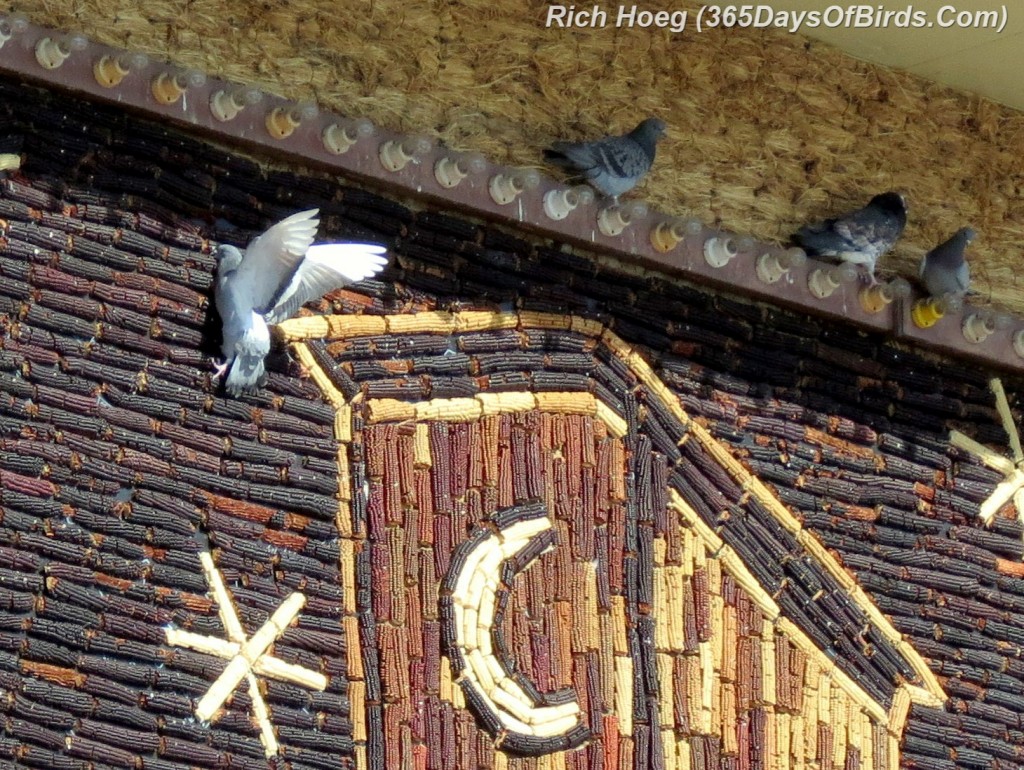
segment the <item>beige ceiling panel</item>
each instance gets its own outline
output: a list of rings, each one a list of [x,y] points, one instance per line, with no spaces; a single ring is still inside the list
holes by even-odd
[[[973,92],[1020,109],[1024,109],[1024,91],[1021,74],[1024,69],[1024,57],[1022,53],[1024,38],[1017,36],[987,44],[980,48],[949,55],[914,68],[915,74]]]
[[[1024,4],[1019,0],[1004,5],[993,0],[961,0],[957,2],[887,3],[832,3],[819,0],[775,0],[771,3],[754,4],[771,8],[776,18],[782,12],[821,12],[833,5],[841,9],[861,5],[871,10],[872,26],[858,27],[843,24],[834,27],[802,25],[799,31],[811,37],[836,46],[855,57],[893,67],[901,68],[959,89],[976,92],[1019,109],[1024,109]],[[923,28],[897,28],[895,17],[886,29],[878,24],[879,11],[902,11],[909,7],[924,14],[924,22],[929,25]],[[1005,7],[1005,25],[1001,31],[972,22],[986,12],[997,12],[1001,24]],[[941,26],[943,22],[953,24],[945,29]]]

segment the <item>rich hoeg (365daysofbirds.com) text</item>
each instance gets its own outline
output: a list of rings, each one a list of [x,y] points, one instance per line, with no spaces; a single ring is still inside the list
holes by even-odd
[[[923,8],[910,4],[894,8],[879,4],[833,4],[821,10],[799,11],[777,10],[769,4],[706,4],[695,10],[648,10],[638,5],[595,5],[549,5],[546,13],[545,26],[551,28],[579,29],[584,28],[623,28],[664,29],[676,33],[685,32],[689,24],[697,32],[721,27],[762,28],[779,28],[794,33],[818,28],[887,29],[969,28],[986,29],[1002,32],[1008,22],[1007,5],[996,5],[986,10],[964,10],[949,4],[936,7],[931,3]]]

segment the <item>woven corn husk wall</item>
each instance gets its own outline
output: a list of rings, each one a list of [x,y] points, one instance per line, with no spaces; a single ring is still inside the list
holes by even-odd
[[[1003,453],[1007,443],[983,369],[910,352],[884,338],[800,314],[778,312],[533,240],[444,211],[417,210],[361,187],[289,172],[264,172],[250,160],[121,112],[0,81],[0,125],[35,164],[0,183],[0,510],[0,767],[267,768],[253,697],[240,689],[216,721],[192,718],[222,667],[176,630],[223,636],[221,608],[233,604],[246,629],[259,629],[290,590],[309,601],[275,646],[275,656],[331,678],[323,694],[274,679],[264,695],[283,754],[272,767],[392,768],[801,770],[807,768],[942,770],[1018,768],[1023,749],[1021,523],[1010,504],[985,528],[976,512],[1003,476],[948,443],[954,426]],[[321,205],[325,236],[386,241],[394,255],[382,278],[349,287],[278,330],[289,346],[268,360],[268,388],[241,399],[225,398],[211,379],[213,242],[243,242],[267,223],[302,205]],[[485,521],[506,533],[537,500],[549,511],[554,550],[495,584],[491,645],[545,692],[571,685],[595,735],[583,750],[523,758],[494,750],[493,712],[464,710],[452,669],[470,629],[487,628],[458,579]],[[911,699],[902,683],[919,680],[947,696],[943,704]],[[208,563],[235,598],[216,596]],[[1020,380],[1005,381],[1012,403],[1020,403]],[[848,701],[853,682],[870,697]]]
[[[389,128],[430,133],[456,148],[478,150],[497,160],[536,166],[542,146],[559,136],[578,138],[631,127],[642,115],[659,114],[671,125],[656,167],[639,194],[669,212],[683,212],[767,239],[785,239],[802,221],[862,204],[872,193],[894,187],[908,193],[912,216],[903,242],[882,269],[913,275],[922,252],[968,222],[983,234],[972,250],[980,299],[1024,311],[1015,265],[1023,242],[1024,208],[1017,197],[1024,160],[1019,152],[1024,120],[1018,112],[902,73],[860,62],[805,37],[772,31],[725,30],[695,33],[692,22],[683,34],[647,29],[547,29],[544,25],[546,6],[503,0],[469,0],[424,2],[331,0],[254,4],[242,0],[138,3],[133,0],[27,0],[17,6],[36,22],[82,31],[99,40],[164,57],[293,98],[313,99],[346,115],[364,115]],[[688,8],[688,4],[658,0],[643,5],[647,10]]]

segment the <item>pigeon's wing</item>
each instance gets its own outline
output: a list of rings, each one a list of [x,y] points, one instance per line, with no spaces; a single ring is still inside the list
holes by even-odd
[[[845,240],[834,232],[835,219],[829,219],[821,222],[813,223],[802,226],[794,237],[797,243],[813,255],[833,256],[841,252],[846,245]]]
[[[236,340],[233,352],[234,356],[225,381],[225,386],[228,393],[234,396],[256,389],[264,373],[264,360],[270,350],[270,334],[267,324],[259,313],[253,312],[250,323],[243,334]]]
[[[960,292],[967,293],[970,288],[970,269],[969,264],[965,261],[955,272],[955,277],[954,279]]]
[[[923,261],[920,276],[927,292],[932,296],[939,296],[949,293],[961,296],[968,292],[970,285],[970,271],[969,264],[965,261],[954,267],[947,267],[930,258]]]
[[[310,209],[293,215],[275,224],[251,242],[246,249],[243,261],[232,276],[235,294],[251,299],[251,307],[264,312],[280,294],[284,285],[290,280],[315,237],[319,223],[317,209]]]
[[[567,142],[555,142],[551,147],[543,150],[543,155],[546,160],[558,166],[575,169],[579,168],[578,164],[570,158],[569,151],[576,146]]]
[[[881,254],[893,245],[901,233],[902,226],[896,217],[889,216],[869,206],[837,220],[833,227],[836,234],[846,242],[847,251]]]
[[[642,145],[630,137],[626,136],[611,139],[604,142],[601,151],[606,166],[618,176],[623,177],[636,178],[646,173],[652,165],[653,157]]]
[[[311,245],[290,281],[265,317],[268,323],[275,324],[293,316],[301,306],[338,288],[372,276],[381,271],[387,263],[386,247],[372,244],[346,243]]]
[[[579,143],[557,142],[551,148],[563,156],[576,168],[585,173],[597,173],[602,171],[617,177],[630,177],[641,174],[650,167],[650,158],[640,145],[628,137],[611,137],[599,141]]]

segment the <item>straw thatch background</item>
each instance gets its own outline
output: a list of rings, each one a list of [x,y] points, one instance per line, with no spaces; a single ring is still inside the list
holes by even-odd
[[[632,127],[643,115],[658,114],[671,125],[655,169],[639,194],[666,211],[690,214],[768,239],[785,239],[801,221],[860,205],[873,193],[894,187],[909,194],[911,222],[895,256],[883,261],[881,271],[914,274],[921,254],[960,226],[973,223],[982,236],[972,249],[976,288],[997,303],[1024,313],[1024,283],[1016,270],[1024,240],[1024,208],[1019,199],[1023,162],[1024,116],[1008,108],[906,75],[856,61],[822,44],[786,33],[736,30],[695,33],[692,19],[686,33],[638,29],[545,29],[545,4],[507,0],[357,1],[351,0],[150,0],[26,0],[14,6],[36,22],[81,31],[104,42],[154,54],[297,99],[311,98],[342,114],[366,116],[393,129],[429,132],[456,148],[479,150],[499,161],[535,166],[542,146],[556,137],[579,138]],[[640,6],[646,10],[688,8],[688,3],[653,0]]]

